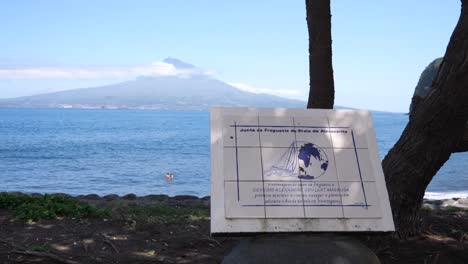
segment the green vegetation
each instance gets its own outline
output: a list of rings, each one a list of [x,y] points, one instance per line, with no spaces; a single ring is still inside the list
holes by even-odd
[[[449,206],[451,205],[447,206],[444,209],[448,212],[453,212],[451,213],[463,211],[463,208],[458,207],[454,206]]]
[[[143,227],[147,225],[158,223],[158,224],[175,223],[203,220],[209,219],[209,208],[205,206],[187,207],[178,207],[165,204],[140,205],[132,204],[128,204],[119,206],[118,210],[124,219],[132,223],[137,227]]]
[[[26,249],[31,251],[40,252],[47,252],[49,251],[49,247],[46,245],[33,245],[27,248]]]
[[[434,209],[430,206],[428,205],[424,205],[421,207],[421,211],[428,213],[432,212],[433,210]]]
[[[24,194],[0,193],[0,209],[8,209],[14,211],[16,218],[22,220],[28,221],[29,220],[36,221],[42,219],[53,219],[59,217],[75,217],[79,218],[98,217],[108,216],[110,212],[98,209],[92,205],[77,200],[77,199],[64,195],[34,195]]]

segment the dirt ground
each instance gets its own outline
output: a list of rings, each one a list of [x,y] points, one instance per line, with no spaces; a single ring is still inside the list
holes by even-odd
[[[210,238],[209,219],[205,217],[191,218],[165,217],[151,218],[128,210],[127,205],[120,203],[111,205],[101,200],[96,204],[113,209],[112,217],[96,219],[75,219],[69,218],[32,222],[16,221],[11,211],[0,210],[0,263],[220,263],[222,259],[242,238]],[[422,235],[408,240],[400,240],[376,234],[356,236],[377,254],[382,263],[468,263],[468,212],[463,210],[437,210],[423,211],[422,225],[423,229]],[[192,206],[191,205],[170,205],[180,208]],[[208,205],[201,209],[208,211]],[[201,208],[199,203],[196,207]]]
[[[406,240],[402,240],[376,235],[368,235],[360,237],[361,241],[376,253],[382,263],[396,263],[400,264],[409,263],[439,264],[460,263],[468,263],[468,211],[460,210],[455,211],[443,210],[436,210],[432,211],[422,211],[422,231],[420,236],[414,237]]]
[[[117,219],[77,219],[43,220],[36,223],[26,223],[19,221],[12,221],[12,216],[10,212],[0,211],[0,263],[132,263],[219,263],[226,251],[234,245],[235,239],[214,239],[209,236],[209,221],[203,220],[180,224],[176,223],[155,223],[140,229],[125,220]]]

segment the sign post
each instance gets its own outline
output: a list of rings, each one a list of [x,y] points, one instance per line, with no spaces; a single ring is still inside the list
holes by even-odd
[[[395,231],[384,177],[378,153],[375,134],[370,112],[362,110],[275,109],[235,108],[212,108],[211,116],[211,234],[216,235],[234,233],[322,232]]]

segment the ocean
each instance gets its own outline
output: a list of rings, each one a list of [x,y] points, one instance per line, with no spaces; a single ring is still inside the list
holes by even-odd
[[[139,195],[155,194],[207,196],[210,192],[210,166],[209,111],[141,110],[111,109],[26,109],[0,108],[0,191],[18,191],[32,193],[66,193],[75,195],[96,193],[100,195],[133,193]],[[437,199],[468,196],[468,152],[453,155],[436,176],[427,189],[426,198]],[[381,160],[399,137],[408,120],[408,115],[397,113],[372,112],[375,127]],[[173,172],[174,179],[171,183],[165,180],[164,175],[169,171]]]

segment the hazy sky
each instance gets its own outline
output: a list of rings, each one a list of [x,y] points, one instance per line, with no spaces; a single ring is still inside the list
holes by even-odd
[[[62,1],[9,0],[0,2],[0,98],[12,97],[65,89],[88,87],[130,79],[140,75],[159,75],[174,74],[174,69],[160,61],[169,56],[197,65],[210,75],[245,89],[306,100],[308,92],[308,42],[304,0],[225,1],[219,0],[148,0],[120,1],[116,0]],[[387,1],[365,0],[332,0],[333,57],[337,105],[369,109],[406,112],[414,89],[421,72],[434,58],[442,56],[460,13],[460,0],[397,0]]]

